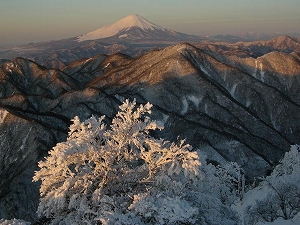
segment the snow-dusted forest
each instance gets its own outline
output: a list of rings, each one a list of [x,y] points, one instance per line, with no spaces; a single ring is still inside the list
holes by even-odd
[[[229,162],[223,165],[214,165],[206,160],[205,154],[199,150],[195,149],[183,140],[178,139],[177,143],[172,143],[166,140],[155,138],[152,134],[153,130],[164,129],[162,122],[150,120],[151,108],[151,103],[138,106],[135,101],[131,102],[127,100],[120,107],[119,111],[110,125],[105,124],[104,117],[98,118],[92,117],[82,122],[78,117],[74,118],[66,141],[58,144],[49,152],[49,156],[39,163],[40,170],[36,171],[33,178],[34,182],[41,182],[40,193],[40,202],[37,213],[40,218],[40,224],[146,224],[205,224],[209,225],[258,224],[299,224],[300,220],[300,147],[294,144],[281,161],[267,177],[257,177],[255,181],[250,183],[245,179],[247,175],[236,162]],[[0,224],[19,224],[26,225],[31,223],[20,220],[5,220],[1,219]]]

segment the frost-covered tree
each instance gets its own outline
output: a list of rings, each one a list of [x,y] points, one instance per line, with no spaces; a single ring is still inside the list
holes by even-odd
[[[14,219],[10,220],[0,219],[0,225],[29,225],[32,223],[28,222],[22,220]]]
[[[39,163],[40,170],[35,172],[34,181],[41,181],[40,193],[41,197],[37,215],[53,219],[51,224],[205,224],[235,224],[236,217],[229,207],[222,203],[219,196],[219,180],[214,166],[208,165],[202,169],[200,159],[196,151],[192,151],[192,147],[181,140],[176,144],[160,139],[155,139],[150,135],[150,131],[164,128],[159,122],[153,121],[147,115],[151,113],[151,104],[137,106],[135,101],[131,102],[127,100],[120,106],[119,111],[109,127],[103,123],[104,117],[97,119],[93,116],[82,123],[78,117],[74,118],[70,130],[67,141],[56,145],[53,149],[49,151],[49,156]],[[212,212],[219,216],[213,220]]]
[[[267,176],[263,181],[256,189],[258,190],[256,194],[261,197],[257,200],[255,204],[248,207],[249,215],[250,220],[253,225],[260,221],[264,221],[271,222],[279,218],[286,220],[291,219],[300,212],[300,146],[296,145],[292,145],[290,151],[286,153],[284,157],[278,165],[274,169],[270,176]]]
[[[217,166],[216,173],[217,177],[220,179],[220,183],[223,184],[221,190],[222,198],[221,196],[222,201],[227,204],[231,204],[235,201],[237,196],[241,201],[243,197],[245,190],[245,178],[243,169],[235,162],[229,162],[222,166]]]

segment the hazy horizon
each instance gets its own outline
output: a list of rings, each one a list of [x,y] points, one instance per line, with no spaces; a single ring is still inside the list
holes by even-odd
[[[189,34],[198,35],[235,34],[251,32],[258,33],[279,33],[300,32],[300,14],[298,13],[300,6],[300,0],[279,0],[275,2],[271,0],[255,0],[247,2],[236,0],[217,0],[213,1],[195,0],[179,1],[181,0],[166,0],[162,1],[152,0],[130,0],[126,1],[116,0],[107,1],[95,0],[53,0],[49,1],[45,0],[2,0],[0,4],[0,46],[17,45],[25,44],[33,42],[56,40],[78,36],[113,23],[131,14],[138,14],[150,21],[162,27]]]

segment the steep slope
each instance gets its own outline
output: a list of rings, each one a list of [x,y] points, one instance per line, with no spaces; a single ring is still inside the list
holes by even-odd
[[[148,53],[121,70],[117,68],[93,80],[87,85],[110,94],[117,92],[119,96],[129,97],[133,95],[141,101],[149,101],[162,110],[164,119],[168,117],[167,123],[172,132],[166,135],[170,138],[175,138],[179,135],[184,135],[195,146],[209,146],[228,160],[236,159],[241,164],[241,155],[235,156],[223,149],[228,144],[232,144],[246,155],[254,152],[267,162],[271,164],[278,160],[282,151],[299,138],[296,115],[291,112],[299,108],[299,71],[299,61],[291,56],[286,56],[288,62],[292,57],[295,61],[292,67],[296,70],[290,75],[285,75],[276,70],[275,64],[270,65],[275,57],[263,57],[264,62],[259,63],[263,71],[254,66],[249,68],[249,64],[255,65],[256,60],[250,58],[236,67],[227,64],[225,60],[222,62],[190,45],[182,44],[181,45],[167,48],[161,51]],[[262,80],[262,74],[269,77]],[[264,64],[269,66],[264,68]],[[183,123],[178,123],[179,119]]]
[[[35,211],[37,207],[37,200],[39,197],[39,189],[38,185],[34,185],[31,180],[37,167],[36,163],[46,151],[52,147],[57,141],[63,141],[66,133],[50,129],[46,126],[38,121],[35,121],[27,117],[27,119],[23,118],[23,115],[14,115],[5,110],[0,109],[0,178],[0,218],[7,218],[24,217],[28,221],[35,221],[36,219]],[[45,120],[46,115],[43,116]]]
[[[47,69],[28,59],[20,58],[3,63],[0,69],[0,106],[3,110],[1,122],[1,136],[4,141],[0,149],[0,164],[2,169],[0,176],[0,206],[0,218],[12,212],[14,217],[33,220],[35,211],[29,212],[11,211],[9,204],[16,194],[18,185],[25,186],[28,192],[25,202],[37,203],[37,199],[29,200],[31,186],[38,187],[26,180],[32,173],[35,164],[56,142],[64,139],[71,119],[77,115],[82,119],[95,115],[105,115],[108,122],[114,116],[120,103],[126,98],[136,98],[139,103],[151,102],[154,106],[152,117],[165,122],[165,132],[153,134],[174,141],[179,137],[184,138],[196,148],[206,152],[208,160],[223,164],[226,160],[237,161],[245,170],[248,178],[265,174],[268,169],[275,165],[289,146],[300,140],[300,110],[300,62],[299,55],[276,52],[270,53],[257,58],[241,58],[229,55],[220,55],[206,49],[202,50],[184,43],[157,50],[153,50],[137,58],[132,58],[123,54],[102,55],[75,61],[62,70]],[[14,207],[24,208],[24,203],[16,201]],[[15,133],[19,134],[18,140],[11,144],[10,140],[16,140]]]

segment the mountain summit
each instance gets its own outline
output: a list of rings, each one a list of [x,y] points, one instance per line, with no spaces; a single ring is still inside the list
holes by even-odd
[[[110,25],[104,26],[96,30],[83,35],[77,37],[77,41],[80,42],[90,40],[94,40],[106,38],[131,39],[135,39],[133,40],[140,39],[172,39],[185,38],[185,39],[189,36],[195,38],[194,36],[180,33],[178,32],[166,29],[151,22],[141,16],[137,14],[133,14],[123,18],[115,23]]]

